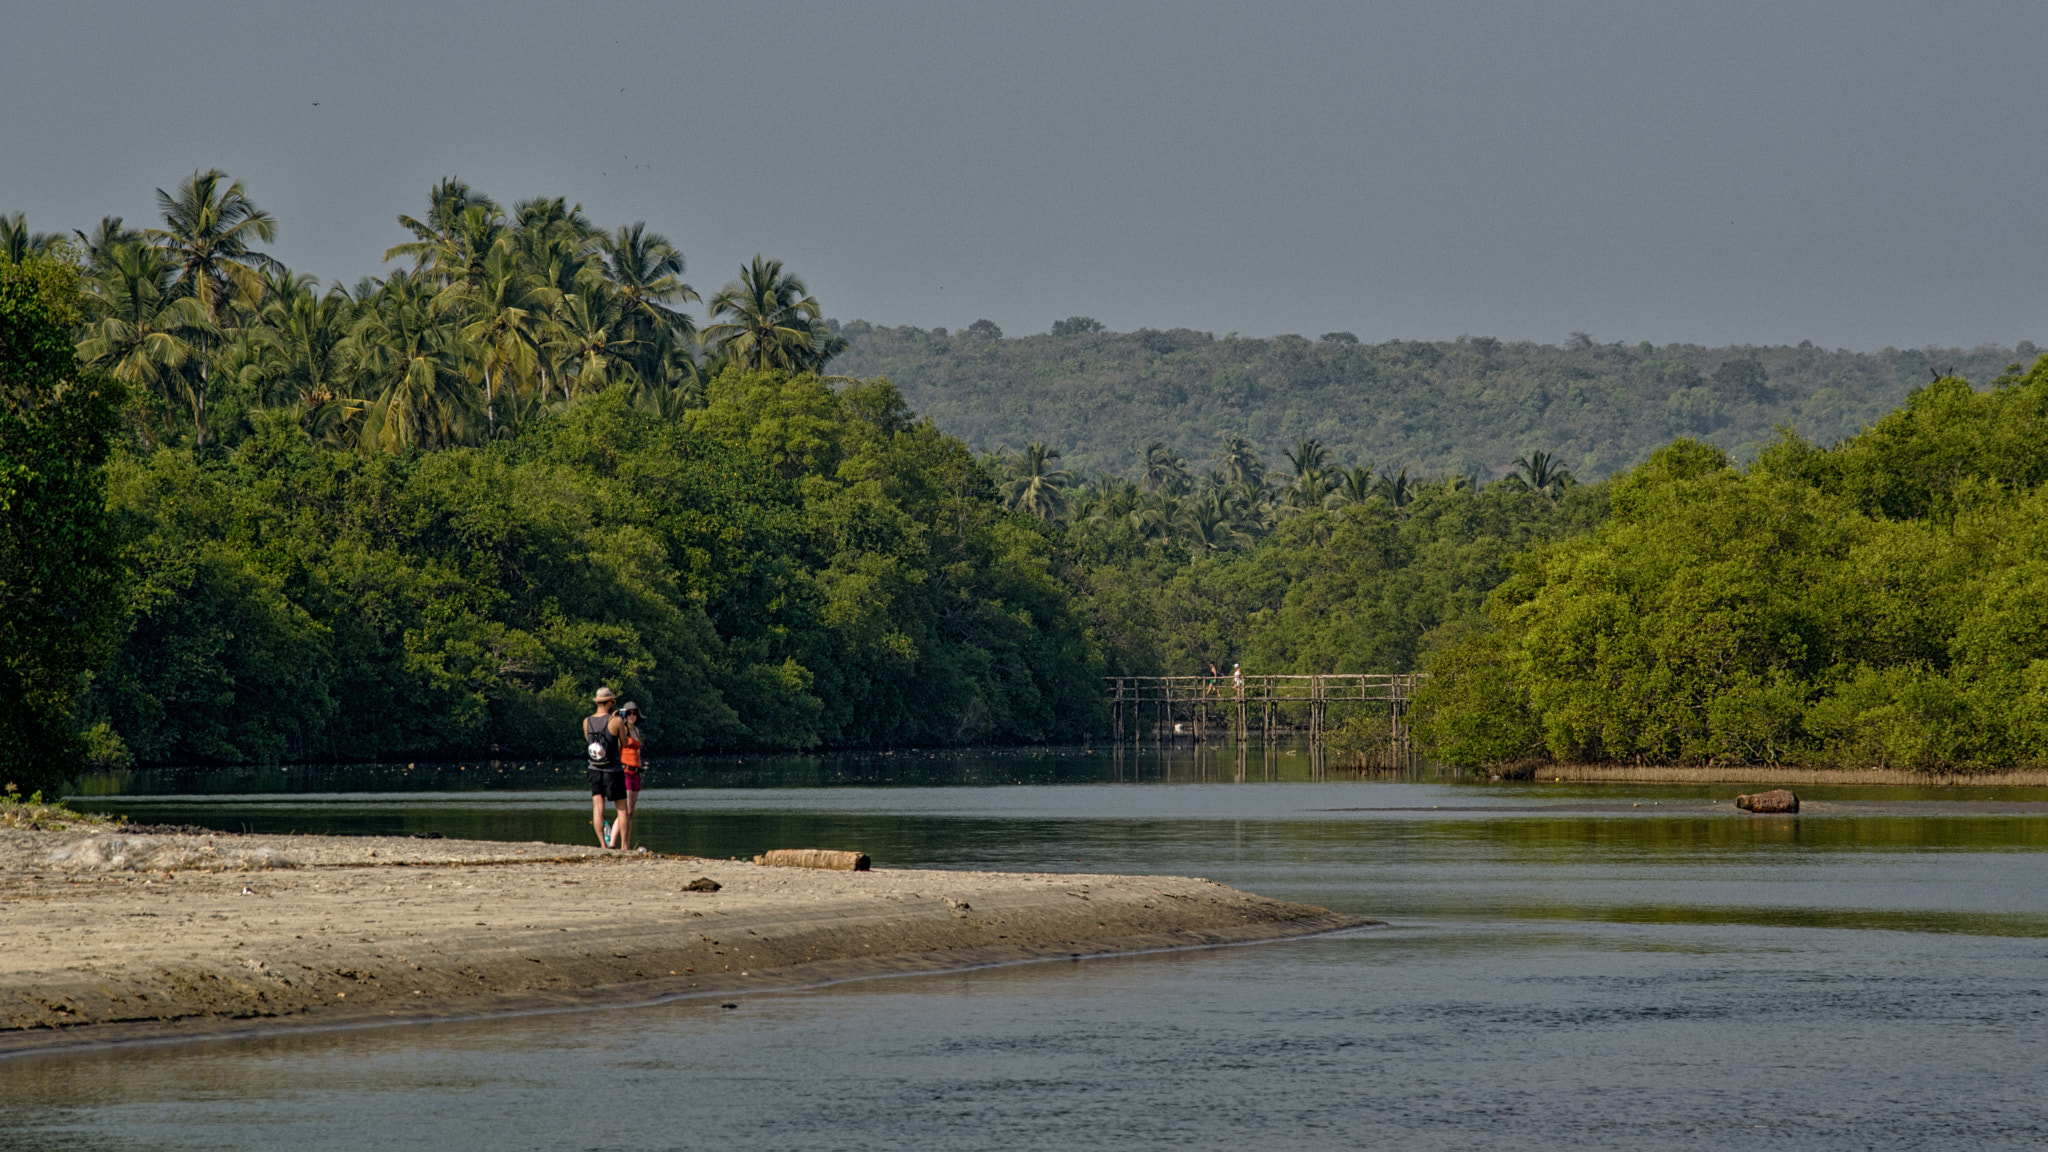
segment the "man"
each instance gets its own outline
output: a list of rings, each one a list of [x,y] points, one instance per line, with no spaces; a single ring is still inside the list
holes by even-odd
[[[625,798],[625,782],[619,759],[619,738],[626,725],[614,712],[617,697],[608,686],[598,688],[594,698],[596,711],[582,722],[583,734],[587,746],[588,764],[587,776],[592,790],[592,824],[602,847],[612,848],[609,827],[604,820],[606,800],[618,806]]]

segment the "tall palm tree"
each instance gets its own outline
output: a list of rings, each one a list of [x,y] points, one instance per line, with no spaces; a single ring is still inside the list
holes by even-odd
[[[383,255],[387,261],[403,256],[413,256],[416,269],[430,273],[440,288],[459,290],[474,286],[484,273],[484,264],[495,250],[509,238],[502,213],[495,205],[487,202],[467,206],[444,230],[430,234],[424,239],[395,246]],[[401,222],[411,219],[401,215]]]
[[[582,290],[564,295],[557,300],[546,346],[555,366],[565,401],[576,393],[600,391],[615,379],[636,376],[631,363],[641,344],[626,316],[622,297],[601,283],[588,283]]]
[[[1246,485],[1263,483],[1264,470],[1254,448],[1243,436],[1232,435],[1217,455],[1217,460],[1225,477],[1232,483]]]
[[[1186,463],[1177,452],[1158,441],[1153,441],[1146,449],[1143,456],[1141,481],[1147,492],[1162,492],[1177,494],[1186,489],[1189,478]]]
[[[509,241],[496,242],[475,276],[451,285],[438,304],[455,309],[463,319],[459,334],[462,340],[474,349],[485,386],[486,432],[491,437],[498,435],[497,393],[511,381],[538,376],[551,296],[526,270]]]
[[[1181,501],[1173,526],[1179,539],[1194,553],[1213,553],[1248,543],[1252,537],[1240,525],[1232,510],[1217,492],[1212,491]]]
[[[177,291],[198,299],[208,322],[223,336],[238,308],[248,314],[260,307],[265,285],[259,272],[276,264],[269,256],[253,247],[253,242],[274,240],[276,232],[275,220],[248,197],[244,185],[216,168],[181,181],[176,194],[156,189],[157,202],[166,226],[144,230],[144,236],[158,244],[177,268]],[[210,356],[217,334],[200,335],[196,381],[191,385],[195,439],[202,444],[209,438]]]
[[[143,237],[139,231],[127,228],[122,217],[109,215],[103,217],[91,234],[73,230],[83,248],[89,268],[98,269],[105,267],[118,246],[134,244],[142,241]]]
[[[1074,482],[1072,472],[1052,466],[1060,457],[1060,452],[1048,448],[1041,442],[1033,441],[1021,455],[1007,462],[1008,479],[1000,488],[1006,507],[1033,515],[1042,520],[1050,520],[1064,513],[1068,503],[1064,490]]]
[[[1520,470],[1523,480],[1532,491],[1553,499],[1574,481],[1574,477],[1555,454],[1539,451],[1533,451],[1526,456],[1516,458],[1514,464]]]
[[[203,439],[204,406],[189,374],[201,355],[200,342],[220,335],[196,297],[178,295],[175,286],[177,269],[164,252],[138,242],[117,245],[103,255],[104,265],[82,283],[88,320],[76,350],[80,359],[125,382],[153,392],[168,402],[193,405],[196,439]]]
[[[563,197],[530,199],[516,203],[512,215],[511,236],[516,249],[529,271],[553,291],[565,294],[576,290],[592,271],[601,272],[599,247],[603,234],[595,230],[579,205],[569,206]]]
[[[724,354],[752,370],[781,369],[791,371],[813,370],[822,366],[819,331],[822,309],[801,278],[785,271],[781,260],[766,260],[758,254],[750,264],[742,267],[740,278],[724,286],[710,301],[710,315],[721,320],[704,328],[703,335]]]
[[[415,261],[415,267],[434,272],[443,288],[471,277],[505,230],[503,212],[491,198],[475,192],[457,177],[447,177],[431,189],[429,210],[425,221],[401,214],[397,221],[415,235],[415,239],[387,250],[382,259],[389,261],[407,255]]]
[[[1327,462],[1329,453],[1317,440],[1306,438],[1297,439],[1295,448],[1285,453],[1295,476],[1300,477],[1312,472],[1322,470]]]
[[[0,215],[0,264],[17,264],[31,257],[49,253],[62,239],[58,234],[31,232],[27,229],[24,213],[17,212],[10,216]]]
[[[689,315],[671,306],[676,303],[701,301],[699,294],[680,278],[685,270],[685,255],[659,233],[646,232],[644,220],[621,227],[600,242],[605,255],[604,271],[621,296],[627,316],[653,329],[667,328],[685,336],[694,335],[695,323]]]
[[[1370,462],[1365,465],[1337,470],[1337,487],[1328,501],[1333,504],[1344,504],[1361,503],[1373,496],[1376,490],[1376,481]]]
[[[362,438],[366,446],[395,452],[450,444],[464,439],[478,399],[463,369],[463,346],[434,303],[437,293],[429,277],[415,278],[401,270],[392,274],[368,302],[344,350],[367,389]]]
[[[1405,464],[1395,474],[1383,471],[1375,487],[1374,493],[1396,509],[1404,508],[1412,501],[1415,490],[1414,483],[1408,478]]]
[[[305,417],[324,430],[333,418],[348,411],[345,394],[349,383],[348,338],[355,319],[355,301],[339,286],[319,294],[309,277],[301,279],[287,273],[275,279],[261,314],[261,326],[256,329],[272,352],[266,364],[261,395],[265,404],[297,406]]]
[[[1322,508],[1328,505],[1332,497],[1340,493],[1341,483],[1339,477],[1312,466],[1305,471],[1299,471],[1287,491],[1285,503],[1287,508],[1304,510]]]
[[[1128,479],[1107,472],[1099,474],[1089,487],[1084,501],[1076,501],[1073,510],[1076,520],[1105,524],[1126,520],[1142,509],[1145,503],[1144,497],[1137,485]]]
[[[275,263],[269,256],[252,247],[253,240],[273,241],[277,232],[274,219],[248,198],[242,182],[217,169],[196,173],[179,185],[176,195],[157,188],[156,196],[166,227],[144,232],[168,253],[177,267],[179,289],[199,299],[210,321],[217,325],[224,321],[230,300],[237,295],[260,299],[263,287],[257,271]]]

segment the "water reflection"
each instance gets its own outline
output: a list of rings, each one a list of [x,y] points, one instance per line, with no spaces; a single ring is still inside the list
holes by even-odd
[[[1421,765],[1403,771],[1322,769],[1303,741],[1277,741],[1269,746],[1185,743],[1165,748],[1124,749],[1051,747],[918,750],[791,755],[654,757],[649,767],[649,782],[667,787],[706,788],[945,787],[1107,783],[1301,782],[1331,779],[1450,779],[1465,775],[1453,769]],[[405,792],[573,790],[584,785],[584,763],[579,760],[537,761],[487,760],[450,763],[413,762],[170,767],[88,773],[72,789],[81,796],[304,793],[313,792]]]
[[[689,1001],[639,1010],[10,1060],[0,1078],[0,1142],[38,1148],[672,1147],[1191,1148],[1684,1148],[1745,1143],[1745,1135],[1796,1148],[2037,1147],[2048,1122],[2040,1045],[2048,1020],[2048,806],[2034,789],[1992,804],[1986,790],[1799,789],[1811,803],[1797,819],[1728,812],[1733,787],[1502,783],[1423,772],[1377,781],[1317,780],[1307,766],[1267,783],[1183,751],[1150,776],[1091,752],[824,758],[675,766],[642,810],[643,840],[659,850],[720,857],[800,844],[860,848],[885,866],[1182,873],[1391,921],[1385,931],[1274,946],[870,983],[813,993],[748,997],[732,1012]],[[374,832],[581,841],[590,837],[579,775],[540,765],[504,777],[386,766],[366,778],[295,769],[184,779],[266,793],[169,796],[147,779],[84,803],[145,819],[280,831]],[[397,782],[382,792],[349,792],[362,778]]]

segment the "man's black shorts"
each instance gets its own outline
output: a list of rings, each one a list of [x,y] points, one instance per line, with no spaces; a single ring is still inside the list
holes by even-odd
[[[614,802],[622,800],[627,793],[623,771],[616,768],[605,769],[589,768],[587,774],[592,794]]]

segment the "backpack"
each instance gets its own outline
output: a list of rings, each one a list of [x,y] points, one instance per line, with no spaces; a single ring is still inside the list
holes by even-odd
[[[587,753],[590,767],[600,769],[616,768],[616,738],[607,730],[611,716],[607,715],[585,718],[583,726],[587,742]],[[597,726],[594,732],[592,726],[594,721]]]

